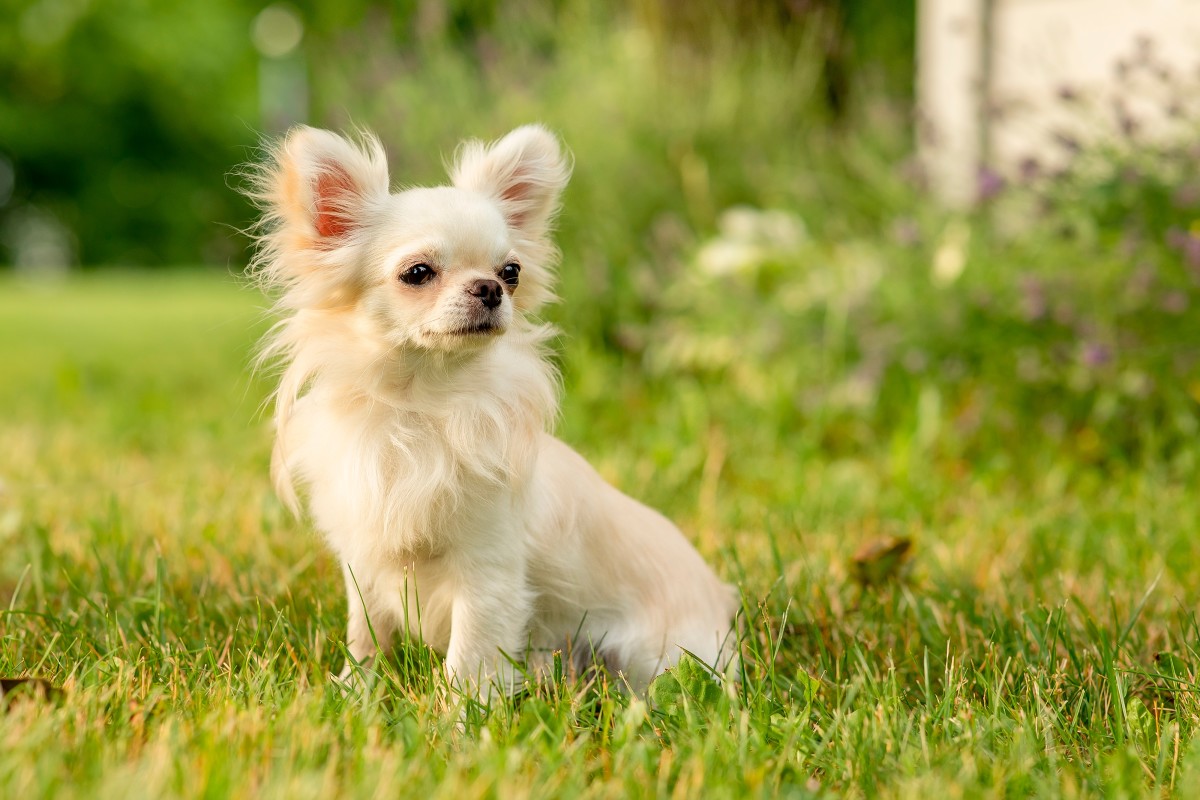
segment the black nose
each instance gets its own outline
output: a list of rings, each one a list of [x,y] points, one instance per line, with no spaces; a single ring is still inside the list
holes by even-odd
[[[482,279],[474,282],[468,288],[468,293],[479,298],[483,305],[489,309],[494,308],[500,305],[503,295],[503,290],[502,286],[498,281],[489,279]]]

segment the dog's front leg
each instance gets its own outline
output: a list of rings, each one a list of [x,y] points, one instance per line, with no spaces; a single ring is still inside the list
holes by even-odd
[[[468,565],[460,570],[451,609],[451,630],[445,665],[448,680],[451,687],[485,703],[495,690],[510,695],[521,683],[520,662],[523,658],[532,610],[532,594],[526,584],[524,564],[511,560]]]
[[[339,678],[344,684],[354,680],[357,668],[369,668],[380,650],[385,650],[390,647],[396,630],[396,622],[389,608],[382,602],[377,577],[370,569],[356,570],[345,564],[343,568],[347,595],[347,626],[346,645],[348,653],[347,662]]]

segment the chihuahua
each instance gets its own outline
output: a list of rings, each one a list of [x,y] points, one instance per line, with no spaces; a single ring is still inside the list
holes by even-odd
[[[721,581],[671,521],[608,485],[582,457],[547,432],[556,414],[557,379],[545,346],[553,331],[532,316],[552,298],[557,253],[549,234],[571,167],[556,137],[539,125],[527,125],[488,145],[472,141],[460,146],[447,186],[391,192],[384,148],[369,132],[351,140],[324,130],[298,126],[253,169],[250,194],[262,211],[252,272],[275,299],[278,320],[264,342],[261,359],[281,364],[281,379],[274,395],[276,434],[271,473],[280,498],[297,515],[303,493],[312,519],[343,566],[348,602],[346,680],[400,635],[422,640],[442,655],[448,683],[474,699],[516,690],[525,677],[546,672],[558,657],[580,670],[601,663],[639,692],[687,651],[720,672],[736,662],[736,590]]]

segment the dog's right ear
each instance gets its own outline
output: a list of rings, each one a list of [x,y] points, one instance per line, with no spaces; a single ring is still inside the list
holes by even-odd
[[[379,140],[365,131],[357,143],[325,130],[299,125],[281,141],[267,148],[267,158],[247,169],[248,184],[245,192],[263,213],[258,225],[250,231],[259,245],[251,270],[266,288],[285,289],[286,303],[294,307],[326,306],[343,302],[356,286],[355,259],[345,257],[344,248],[357,245],[370,205],[387,197],[389,190],[386,157]]]
[[[274,153],[274,168],[267,177],[272,185],[264,186],[270,196],[263,198],[281,227],[290,230],[291,246],[330,249],[344,245],[363,222],[363,211],[368,203],[388,194],[388,170],[383,148],[374,136],[364,133],[359,145],[331,132],[300,125],[289,133]]]

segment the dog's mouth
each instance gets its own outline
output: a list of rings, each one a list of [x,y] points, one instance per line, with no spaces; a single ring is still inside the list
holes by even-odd
[[[451,335],[460,336],[480,336],[497,335],[503,333],[504,328],[491,320],[482,320],[482,321],[463,327],[451,332]]]
[[[455,309],[443,319],[441,325],[432,325],[424,331],[433,338],[442,340],[444,346],[456,342],[470,347],[472,342],[480,343],[503,335],[511,324],[510,315],[503,313],[501,308],[489,309],[482,307]]]

